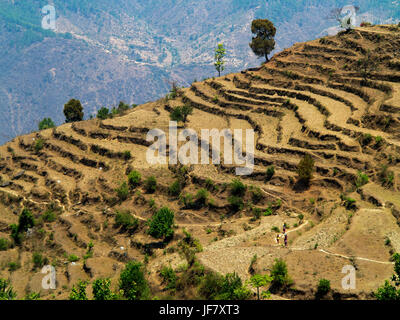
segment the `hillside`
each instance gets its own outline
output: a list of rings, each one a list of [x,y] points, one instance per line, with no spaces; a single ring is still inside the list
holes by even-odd
[[[130,260],[146,261],[153,294],[163,298],[171,293],[164,291],[159,274],[161,267],[170,265],[177,270],[185,262],[178,245],[184,237],[184,229],[201,242],[203,250],[196,255],[206,268],[225,274],[236,271],[244,281],[249,278],[248,269],[253,256],[257,253],[256,272],[269,271],[275,258],[282,258],[286,261],[295,289],[277,294],[282,297],[297,299],[312,298],[319,279],[328,278],[337,297],[367,299],[393,272],[391,253],[400,251],[400,55],[400,30],[397,26],[381,25],[354,29],[350,32],[297,44],[275,55],[270,62],[259,68],[193,83],[190,87],[179,90],[176,97],[143,104],[118,117],[101,121],[96,119],[62,125],[56,128],[17,137],[0,148],[0,202],[0,238],[10,239],[10,224],[16,223],[23,208],[28,207],[40,223],[29,231],[23,244],[0,252],[0,278],[9,279],[21,298],[31,291],[38,292],[46,299],[66,299],[72,287],[80,279],[92,280],[99,277],[111,277],[114,287],[125,263]],[[198,132],[202,129],[254,129],[256,133],[255,168],[253,174],[240,178],[248,187],[243,198],[245,205],[243,209],[233,213],[229,204],[230,184],[235,175],[231,165],[193,165],[184,170],[179,166],[149,166],[146,161],[147,142],[146,133],[155,127],[168,132],[171,108],[184,104],[191,105],[195,109],[185,126]],[[173,240],[166,244],[147,235],[146,221],[154,215],[155,208],[167,206],[175,212],[176,231]],[[132,191],[126,200],[119,200],[115,191],[133,169],[140,172],[143,180],[154,175],[158,181],[155,194],[147,194],[143,183]],[[33,268],[32,254],[40,252],[57,268],[57,290],[50,292],[41,289],[42,274]],[[167,189],[178,179],[185,182],[182,193],[195,195],[202,187],[209,190],[208,203],[188,209],[177,196],[171,196]],[[311,155],[315,162],[314,178],[309,189],[301,190],[296,187],[297,165],[306,154]],[[114,226],[115,212],[129,210],[139,221],[139,228],[131,235]],[[357,268],[357,289],[349,291],[341,288],[342,268],[350,264]],[[369,51],[378,68],[370,72],[365,81],[357,65]],[[281,228],[284,223],[289,224],[289,247],[285,248],[275,244],[275,227]],[[256,208],[270,210],[272,214],[252,220]],[[49,210],[58,215],[53,222],[42,221],[41,216]],[[177,298],[196,297],[194,289],[176,293]],[[369,177],[368,184],[355,186],[361,172]],[[356,207],[347,211],[345,205],[348,198],[354,198]],[[267,182],[266,169],[275,166],[275,175]],[[84,258],[90,242],[94,244],[92,256]],[[9,272],[9,262],[17,262],[21,268]],[[72,263],[67,260],[70,255],[79,256],[79,261]]]
[[[296,42],[315,39],[337,24],[336,20],[326,19],[331,9],[349,4],[343,0],[298,0],[295,5],[292,0],[249,0],[197,1],[157,0],[144,2],[137,0],[88,0],[52,1],[57,15],[56,31],[44,30],[41,26],[41,8],[50,2],[43,0],[0,0],[0,144],[5,143],[16,136],[36,130],[39,121],[45,117],[50,117],[58,124],[63,123],[62,106],[73,97],[83,102],[86,120],[103,106],[110,107],[122,100],[130,104],[141,104],[165,95],[168,91],[170,81],[175,80],[186,86],[196,79],[201,80],[215,73],[213,65],[213,52],[218,42],[224,42],[227,49],[226,73],[231,73],[259,65],[260,61],[253,54],[248,45],[251,38],[250,25],[253,18],[267,18],[274,22],[278,30],[276,53]],[[388,0],[377,1],[359,0],[360,11],[357,16],[357,26],[364,20],[375,24],[396,23],[400,21],[398,1]]]

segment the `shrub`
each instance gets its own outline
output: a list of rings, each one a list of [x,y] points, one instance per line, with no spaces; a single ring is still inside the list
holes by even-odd
[[[124,182],[122,183],[121,183],[120,187],[116,189],[117,195],[120,200],[121,201],[125,201],[128,197],[129,193],[129,189],[127,184],[128,183]]]
[[[155,177],[153,176],[149,176],[145,181],[144,186],[147,193],[154,193],[156,190],[157,186],[157,182]]]
[[[110,117],[110,112],[108,108],[104,107],[102,107],[102,108],[98,110],[97,114],[97,118],[101,120],[104,120]]]
[[[194,202],[193,198],[194,198],[192,194],[188,193],[185,193],[187,194],[181,196],[180,199],[180,200],[184,205],[186,209],[189,209],[194,207]]]
[[[66,123],[68,123],[78,121],[82,121],[83,119],[84,114],[83,112],[83,108],[80,101],[75,99],[71,99],[68,103],[64,105],[64,109],[63,111],[66,119]]]
[[[180,195],[182,188],[181,184],[179,180],[177,180],[169,187],[168,192],[171,196],[178,197]]]
[[[361,142],[362,146],[365,146],[371,143],[373,138],[372,139],[372,135],[370,134],[364,134],[361,138]]]
[[[280,229],[276,226],[273,226],[271,229],[271,231],[278,233],[280,233]]]
[[[119,210],[116,214],[115,219],[115,227],[120,227],[122,231],[127,232],[133,233],[138,227],[139,223],[138,219],[134,218],[129,212],[119,212]]]
[[[39,130],[43,130],[51,128],[54,128],[55,126],[55,125],[51,118],[45,118],[41,121],[40,121],[38,126]]]
[[[230,205],[232,211],[235,212],[241,211],[244,207],[244,203],[242,198],[235,196],[230,196],[228,199],[228,201]]]
[[[163,280],[162,281],[163,284],[166,284],[166,289],[168,290],[177,288],[176,287],[176,283],[177,277],[175,271],[170,267],[169,267],[166,266],[161,269],[160,274]]]
[[[43,149],[44,145],[44,140],[41,138],[40,138],[36,140],[34,145],[34,149],[36,153],[37,153]]]
[[[369,177],[365,174],[360,171],[358,171],[357,180],[356,178],[355,184],[358,190],[359,187],[360,188],[369,182]]]
[[[245,194],[247,187],[247,186],[242,183],[241,180],[236,178],[237,179],[233,179],[230,186],[231,188],[231,194],[235,196],[238,196],[243,197]]]
[[[292,282],[288,274],[287,266],[284,260],[280,259],[276,259],[274,264],[271,270],[272,283],[271,283],[275,288],[279,288],[290,285]]]
[[[135,171],[131,171],[128,176],[128,180],[130,187],[135,188],[133,187],[137,187],[140,184],[141,180],[141,174],[137,171],[133,170]]]
[[[68,256],[68,261],[71,262],[75,262],[79,261],[79,257],[73,254],[72,254]]]
[[[272,208],[269,207],[269,209],[268,207],[264,213],[264,216],[270,216],[274,213],[273,212]]]
[[[9,247],[9,241],[5,238],[0,238],[0,251],[6,251]]]
[[[42,267],[46,264],[47,260],[46,258],[43,258],[42,254],[35,252],[33,255],[32,259],[34,266],[35,270],[36,268],[40,268]]]
[[[4,279],[0,278],[0,300],[13,300],[15,299],[17,295],[14,291],[12,285],[11,287],[10,282]]]
[[[215,185],[214,181],[209,178],[207,178],[205,182],[206,188],[206,189],[210,191],[214,191],[216,189],[216,185]]]
[[[309,185],[311,180],[313,176],[314,165],[314,161],[312,157],[310,155],[306,154],[304,158],[302,159],[298,165],[297,172],[297,173],[299,177],[299,182],[300,182],[306,185]]]
[[[144,275],[144,268],[140,262],[129,262],[125,267],[125,269],[121,272],[119,282],[119,289],[121,290],[124,297],[129,300],[140,300],[148,298],[149,294],[149,287]]]
[[[93,282],[92,287],[92,289],[94,300],[101,301],[111,300],[115,300],[119,297],[111,291],[111,280],[107,278],[105,279],[97,279]]]
[[[261,218],[262,212],[263,211],[259,208],[253,208],[253,220],[257,220]]]
[[[351,198],[344,195],[341,195],[341,199],[343,202],[343,206],[348,210],[355,210],[356,208],[356,200]]]
[[[172,237],[174,233],[173,227],[174,219],[174,212],[167,208],[168,207],[164,207],[157,211],[154,215],[149,221],[149,234],[156,238],[161,238],[168,239]]]
[[[262,190],[258,187],[251,186],[250,190],[253,203],[257,204],[259,202],[263,199],[263,195]]]
[[[18,263],[14,262],[10,262],[8,265],[9,268],[7,269],[11,272],[15,271],[20,268],[20,265]]]
[[[47,210],[42,216],[43,221],[46,222],[54,222],[56,220],[57,216],[55,212],[51,210]]]
[[[316,292],[317,297],[322,297],[326,295],[330,290],[331,289],[330,282],[329,280],[325,279],[320,279],[319,282],[317,289],[317,294]]]
[[[275,173],[275,167],[273,166],[271,166],[267,168],[266,173],[266,181],[270,181],[273,177]]]
[[[79,281],[76,287],[74,285],[69,296],[69,300],[74,300],[79,301],[88,300],[86,292],[86,290],[88,283],[84,281]]]
[[[118,110],[117,108],[119,114],[121,114],[126,111],[130,109],[130,106],[124,102],[122,101],[120,101],[118,106]]]
[[[128,160],[131,159],[131,152],[129,151],[124,151],[123,154],[123,158],[124,160]]]
[[[187,121],[187,117],[193,113],[193,109],[192,107],[188,105],[183,105],[185,106],[179,106],[174,108],[171,113],[170,116],[170,117],[172,121],[183,122],[185,123]]]
[[[205,206],[207,203],[209,196],[209,194],[207,190],[203,188],[197,192],[197,193],[195,197],[197,204],[199,204],[201,206]]]
[[[378,174],[378,177],[382,185],[382,186],[387,187],[389,188],[393,186],[394,182],[394,173],[391,171],[389,171],[387,166],[386,165],[382,165]]]

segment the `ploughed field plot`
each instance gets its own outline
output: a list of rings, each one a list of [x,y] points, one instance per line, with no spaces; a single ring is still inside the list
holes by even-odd
[[[20,298],[31,291],[40,292],[45,297],[67,298],[71,288],[80,279],[90,280],[100,277],[110,277],[114,286],[125,263],[131,260],[145,261],[152,290],[160,296],[167,295],[159,275],[161,267],[170,265],[177,269],[186,262],[179,245],[187,231],[202,244],[197,257],[206,268],[222,273],[237,272],[243,280],[249,278],[249,264],[256,253],[258,258],[253,267],[260,273],[268,271],[277,257],[286,261],[296,289],[279,295],[295,299],[312,298],[319,278],[329,279],[335,292],[346,297],[371,298],[370,293],[390,277],[393,267],[390,260],[391,253],[400,251],[400,124],[400,31],[380,26],[358,29],[294,46],[276,55],[266,64],[259,68],[193,83],[190,88],[179,89],[173,97],[139,106],[118,117],[101,121],[97,119],[69,124],[19,137],[0,147],[0,237],[12,242],[10,224],[17,222],[22,209],[27,206],[39,222],[25,237],[23,244],[0,252],[0,278],[10,279]],[[230,183],[236,177],[233,164],[193,165],[149,164],[145,156],[151,144],[145,137],[150,130],[159,129],[166,133],[168,154],[170,113],[175,107],[189,105],[194,108],[186,123],[180,123],[178,129],[193,129],[200,137],[201,129],[253,129],[255,133],[254,169],[251,174],[240,178],[247,187],[237,208],[232,204]],[[164,205],[175,212],[175,237],[167,243],[149,236],[147,222]],[[42,289],[40,271],[32,259],[38,252],[56,267],[59,288],[51,293]],[[316,162],[310,189],[296,189],[297,166],[307,153]],[[341,286],[341,268],[348,264],[357,266],[357,288],[347,293]],[[126,211],[138,222],[134,230],[128,231],[114,224],[117,213]],[[285,223],[289,226],[289,244],[286,249],[275,243],[276,234]],[[143,179],[136,185],[124,187],[129,172],[137,170]],[[358,64],[369,57],[377,67],[363,70]],[[153,175],[157,183],[155,190],[148,190],[145,181]],[[193,289],[185,293],[176,292],[177,298],[194,297]],[[19,268],[10,271],[9,263],[18,263]],[[272,167],[275,175],[268,177],[267,169]],[[177,181],[180,187],[173,192],[171,187]],[[359,183],[362,175],[367,175],[369,180]],[[49,210],[56,216],[48,219]],[[223,160],[224,151],[222,147],[219,154]],[[95,244],[89,256],[90,243]]]

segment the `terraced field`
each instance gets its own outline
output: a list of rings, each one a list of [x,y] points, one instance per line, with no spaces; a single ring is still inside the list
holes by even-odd
[[[0,277],[9,278],[21,297],[33,290],[48,298],[66,298],[71,287],[80,279],[110,277],[116,283],[121,268],[131,259],[142,260],[149,255],[147,267],[153,292],[163,295],[159,271],[163,265],[179,266],[185,260],[177,251],[177,244],[182,238],[184,229],[200,240],[204,250],[196,256],[206,267],[222,273],[237,272],[244,280],[249,277],[248,268],[252,257],[257,254],[256,270],[262,273],[269,270],[275,258],[282,257],[286,261],[296,289],[282,294],[287,298],[301,299],[311,297],[320,278],[329,279],[335,292],[345,298],[371,298],[371,293],[392,274],[391,253],[400,251],[400,38],[400,30],[392,26],[374,26],[296,45],[276,55],[262,67],[194,83],[190,88],[182,88],[174,99],[165,99],[139,106],[120,117],[101,121],[97,119],[69,124],[16,138],[0,148],[1,186],[0,237],[9,238],[11,223],[16,223],[23,207],[29,207],[38,219],[49,208],[59,213],[55,222],[43,222],[29,233],[22,246],[0,251]],[[255,166],[253,174],[241,178],[247,187],[244,210],[234,213],[228,203],[229,184],[236,176],[232,165],[193,165],[183,172],[180,166],[166,165],[150,166],[146,160],[146,153],[151,143],[145,140],[147,132],[155,127],[168,133],[171,109],[186,104],[195,108],[185,125],[199,133],[201,129],[254,129],[256,136]],[[176,232],[174,239],[168,245],[155,240],[146,233],[146,222],[154,212],[153,198],[157,207],[168,206],[175,212]],[[144,178],[155,175],[158,184],[156,194],[147,194],[143,185],[131,191],[128,199],[121,201],[115,191],[133,169],[139,171]],[[178,177],[185,182],[182,194],[195,194],[200,188],[208,188],[211,201],[201,208],[189,209],[176,197],[169,195],[168,188]],[[39,251],[57,267],[58,290],[49,292],[41,288],[42,274],[33,268],[32,254]],[[314,178],[308,190],[297,189],[297,165],[307,153],[315,160]],[[128,210],[139,219],[139,229],[131,236],[112,226],[117,210]],[[350,263],[357,268],[357,288],[348,292],[341,287],[342,267]],[[289,247],[285,248],[276,245],[274,227],[281,228],[284,222],[289,225]],[[367,55],[369,50],[378,67],[363,77],[357,62]],[[254,208],[273,209],[273,215],[252,219]],[[357,208],[349,211],[343,206],[345,197],[355,198]],[[360,172],[370,177],[366,185],[356,188],[355,184]],[[94,244],[93,257],[83,259],[90,241]],[[267,182],[266,169],[275,166],[275,175]],[[21,267],[15,271],[7,270],[9,262],[18,262]],[[71,253],[81,258],[76,264],[67,261]],[[255,202],[253,190],[259,190],[261,196]]]

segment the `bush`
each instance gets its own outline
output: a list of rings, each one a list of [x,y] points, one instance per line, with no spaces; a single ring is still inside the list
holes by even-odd
[[[292,282],[288,274],[287,266],[284,260],[280,259],[276,259],[271,271],[272,283],[271,283],[274,288],[279,288],[287,286],[291,284]]]
[[[193,198],[194,198],[192,194],[188,193],[184,194],[186,195],[181,195],[180,200],[184,205],[186,209],[189,209],[194,207],[194,202]]]
[[[359,170],[355,184],[358,190],[360,188],[369,182],[369,177],[365,174],[360,171]]]
[[[94,300],[101,301],[111,300],[115,300],[119,297],[111,291],[111,280],[107,278],[105,279],[97,279],[93,282],[92,287],[92,289]]]
[[[120,185],[120,187],[116,189],[117,195],[120,200],[121,201],[125,201],[128,197],[129,193],[129,189],[127,184],[128,183],[124,182]]]
[[[54,128],[55,126],[55,125],[51,118],[45,118],[41,121],[40,121],[38,126],[39,130],[43,130],[51,128]]]
[[[121,272],[120,276],[119,285],[119,289],[121,290],[124,297],[129,300],[143,300],[149,297],[149,287],[144,275],[144,268],[140,262],[129,262],[125,267],[125,269]]]
[[[149,221],[149,234],[156,238],[162,238],[167,239],[172,238],[174,232],[173,228],[174,218],[174,212],[167,208],[168,207],[164,207],[157,211],[154,215]]]
[[[382,165],[378,174],[378,177],[382,185],[383,186],[389,188],[393,186],[394,182],[394,173],[391,171],[389,171],[387,166],[386,165]]]
[[[247,186],[242,183],[241,180],[236,178],[237,179],[233,179],[230,186],[231,188],[231,194],[235,196],[238,196],[243,197],[245,194],[247,187]]]
[[[63,110],[66,119],[66,123],[74,122],[78,121],[82,121],[84,116],[83,109],[83,108],[80,101],[75,99],[71,99],[68,103],[64,105],[64,112]]]
[[[372,139],[372,135],[370,134],[364,134],[361,138],[361,142],[362,146],[365,146],[371,143],[373,138]]]
[[[34,253],[33,254],[32,260],[33,262],[35,270],[36,268],[40,268],[44,266],[47,262],[47,258],[43,258],[42,254],[36,252]]]
[[[180,195],[182,188],[181,184],[179,180],[177,180],[169,187],[168,192],[171,196],[178,197]]]
[[[123,158],[124,160],[128,160],[131,159],[131,152],[129,151],[124,151],[123,154]]]
[[[245,300],[250,298],[251,294],[250,290],[244,287],[240,278],[236,273],[228,274],[224,277],[218,273],[208,272],[202,280],[199,287],[199,294],[207,300]]]
[[[209,195],[208,191],[206,189],[202,188],[197,193],[195,197],[196,201],[199,206],[204,206],[206,205],[208,201]]]
[[[170,115],[170,117],[172,121],[183,122],[185,123],[187,121],[187,117],[193,113],[193,109],[191,106],[187,105],[183,106],[179,106],[173,109]]]
[[[124,102],[122,101],[120,101],[117,109],[118,113],[121,114],[126,111],[130,109],[130,106]]]
[[[299,177],[299,182],[300,182],[308,186],[313,176],[314,165],[314,161],[312,157],[310,155],[306,154],[304,158],[302,159],[298,165],[297,172],[297,173]]]
[[[18,263],[14,262],[10,262],[8,265],[9,268],[7,269],[11,272],[15,271],[20,268],[20,265]]]
[[[166,267],[166,266],[161,269],[160,274],[163,280],[162,281],[163,284],[166,284],[166,289],[168,290],[177,288],[176,287],[176,283],[177,277],[175,271],[170,267]]]
[[[242,198],[235,196],[230,196],[228,199],[228,201],[230,205],[232,211],[235,212],[241,211],[244,207],[244,203]]]
[[[55,212],[51,210],[47,210],[42,216],[42,220],[45,222],[53,222],[55,221],[57,217],[56,213],[53,213]]]
[[[325,279],[320,279],[319,282],[317,289],[317,297],[322,297],[326,295],[330,290],[331,289],[330,282],[329,280]]]
[[[273,177],[275,173],[275,167],[273,166],[271,166],[267,168],[266,173],[266,181],[270,181]]]
[[[69,299],[79,301],[88,300],[86,292],[86,290],[88,283],[84,281],[79,281],[76,287],[74,285],[73,287],[70,294]]]
[[[153,176],[149,176],[145,181],[144,186],[147,193],[151,193],[151,194],[155,192],[157,187],[157,182],[155,177]]]
[[[138,227],[139,223],[138,219],[134,218],[129,212],[119,212],[119,210],[116,214],[115,219],[115,225],[116,227],[120,227],[122,231],[127,232],[133,233]]]
[[[71,262],[75,262],[79,261],[79,257],[73,254],[72,254],[68,256],[68,261]]]
[[[356,200],[346,196],[342,194],[341,197],[342,202],[343,200],[343,206],[348,210],[355,210],[356,208]]]
[[[43,149],[44,145],[44,140],[41,138],[40,138],[36,140],[34,145],[34,149],[36,153],[37,153]]]
[[[35,224],[35,220],[32,214],[29,209],[25,208],[24,208],[19,218],[18,225],[14,224],[10,226],[11,228],[11,235],[14,240],[16,244],[20,244],[22,240],[23,236],[23,235],[29,228],[33,228]]]
[[[101,120],[104,120],[110,117],[110,112],[108,108],[104,107],[102,107],[102,108],[98,110],[97,114],[97,118]]]
[[[131,171],[128,176],[128,180],[130,187],[132,187],[133,188],[138,186],[139,184],[140,186],[141,178],[141,174],[137,171],[133,170],[135,171]]]
[[[253,219],[254,221],[260,219],[262,214],[262,210],[259,208],[253,208]]]
[[[253,203],[256,204],[262,200],[263,199],[263,195],[262,190],[258,187],[251,186],[250,190]]]
[[[5,238],[0,238],[0,251],[6,251],[9,247],[9,241]]]
[[[16,298],[17,294],[13,291],[13,287],[10,284],[10,282],[4,279],[0,278],[0,300],[13,300]]]

